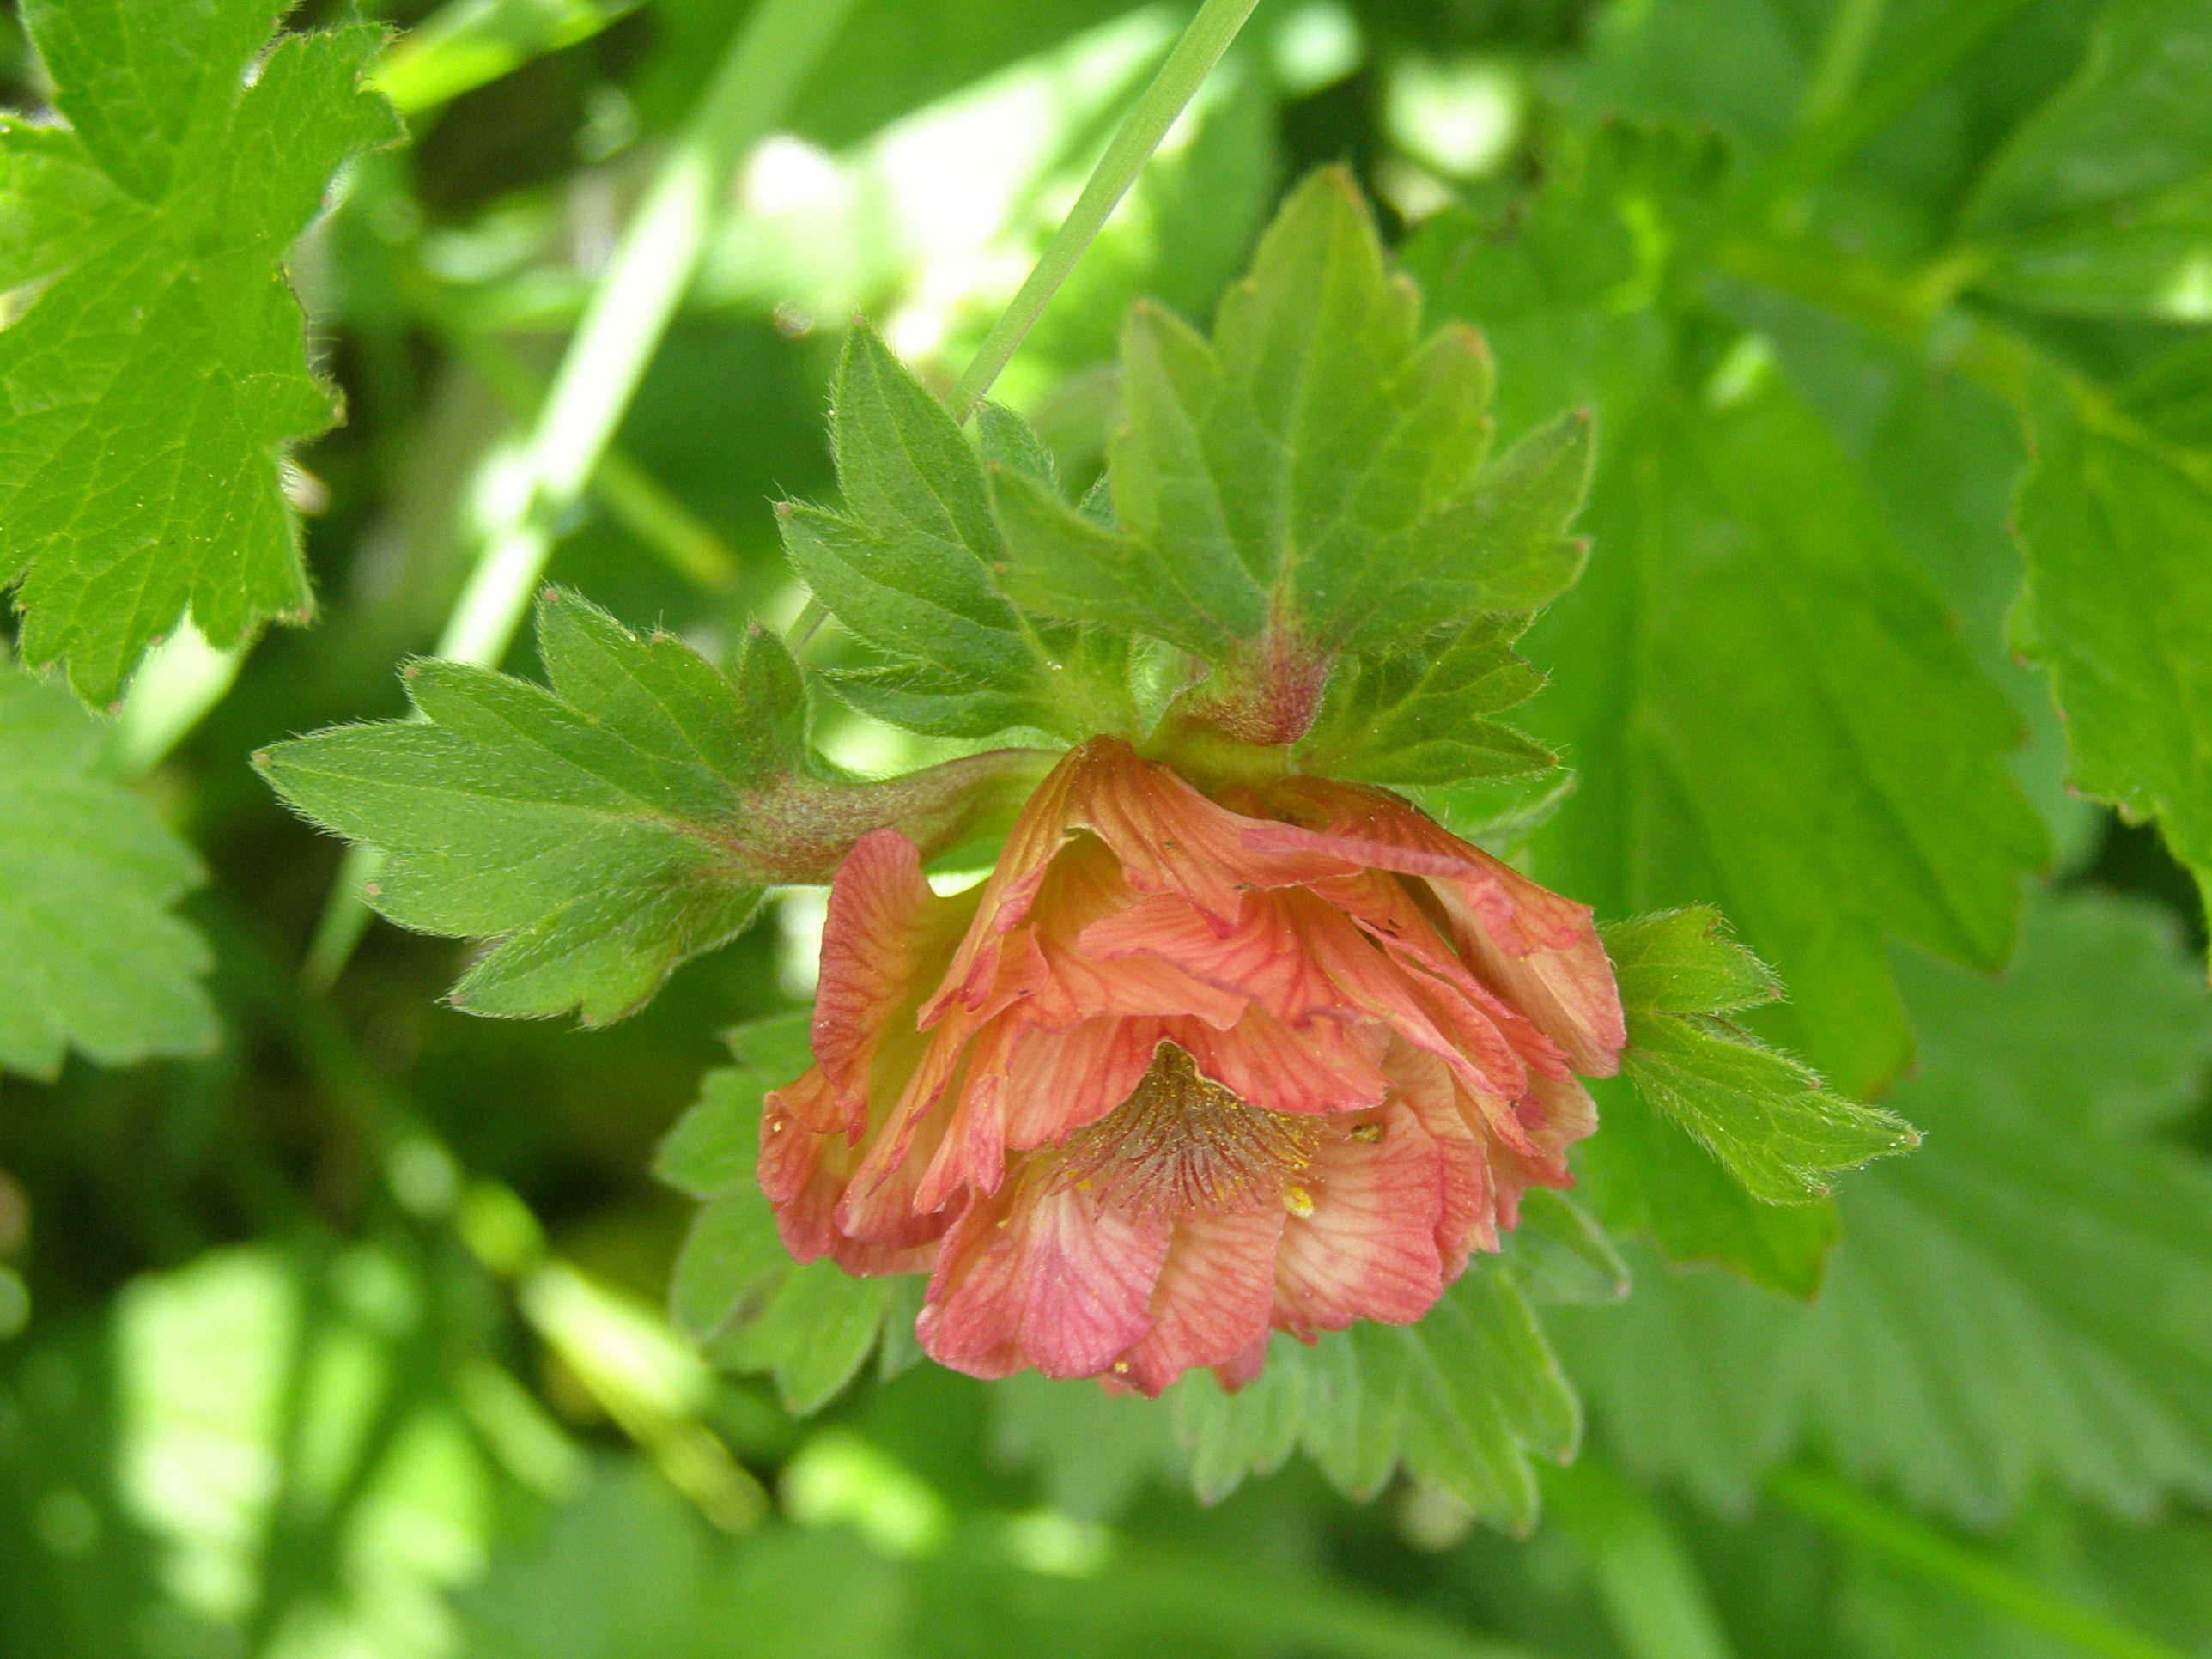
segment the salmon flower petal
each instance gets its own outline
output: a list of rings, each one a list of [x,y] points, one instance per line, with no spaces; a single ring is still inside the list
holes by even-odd
[[[802,1260],[827,1255],[854,1273],[928,1272],[918,1340],[943,1364],[987,1377],[1028,1368],[1155,1395],[1188,1370],[1210,1366],[1229,1388],[1257,1375],[1273,1329],[1307,1337],[1361,1320],[1417,1321],[1479,1251],[1496,1249],[1528,1186],[1569,1184],[1566,1149],[1596,1127],[1582,1077],[1612,1073],[1626,1037],[1613,975],[1586,908],[1550,892],[1385,792],[1302,776],[1213,795],[1118,740],[1097,738],[1066,755],[1025,805],[990,877],[961,896],[932,893],[912,843],[885,830],[859,842],[832,883],[810,1071],[767,1099],[759,1173],[788,1248]]]

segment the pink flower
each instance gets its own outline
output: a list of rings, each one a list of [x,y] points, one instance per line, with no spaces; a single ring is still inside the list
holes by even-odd
[[[1066,756],[1023,810],[993,875],[976,890],[939,898],[923,880],[917,848],[895,830],[866,836],[838,869],[831,891],[810,1071],[767,1099],[760,1172],[788,1249],[802,1261],[828,1255],[854,1273],[931,1273],[918,1339],[939,1362],[982,1377],[1034,1368],[1157,1394],[1188,1368],[1212,1365],[1231,1387],[1257,1374],[1271,1328],[1310,1338],[1359,1320],[1417,1321],[1480,1249],[1494,1250],[1528,1187],[1570,1184],[1564,1149],[1595,1129],[1595,1109],[1575,1075],[1610,1075],[1625,1039],[1618,992],[1587,908],[1543,889],[1384,791],[1300,776],[1209,796],[1116,739],[1097,738]]]

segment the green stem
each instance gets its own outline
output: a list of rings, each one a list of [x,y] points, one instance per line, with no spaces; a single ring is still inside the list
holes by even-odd
[[[1887,11],[1887,0],[1840,0],[1831,19],[1798,112],[1799,128],[1811,128],[1832,118],[1847,106],[1860,81],[1866,58]]]
[[[1734,1650],[1692,1559],[1662,1511],[1625,1476],[1587,1450],[1576,1463],[1546,1474],[1547,1504],[1588,1559],[1591,1577],[1620,1647],[1632,1659],[1732,1659]]]
[[[1146,89],[1129,112],[1088,179],[1072,211],[1007,308],[994,325],[956,389],[950,404],[956,419],[964,422],[970,416],[1180,115],[1255,8],[1258,0],[1206,0]]]
[[[376,65],[373,82],[403,113],[422,114],[508,73],[532,58],[580,43],[638,9],[643,0],[454,0],[398,40]]]
[[[689,124],[672,146],[593,292],[538,417],[524,456],[528,484],[487,532],[485,544],[436,648],[437,654],[460,662],[495,665],[513,641],[551,553],[555,529],[590,483],[696,270],[723,191],[744,154],[775,127],[834,41],[856,0],[760,0],[728,46]],[[333,984],[368,925],[364,890],[378,863],[374,851],[351,848],[310,947],[305,974],[320,989]]]
[[[1893,54],[1886,54],[1882,71],[1856,100],[1804,126],[1778,162],[1770,185],[1770,199],[1786,207],[1826,178],[1830,172],[1933,89],[2026,5],[2029,0],[1958,0],[1958,3],[1941,8]]]
[[[1840,1537],[1930,1581],[1947,1585],[2022,1625],[2066,1641],[2101,1659],[2187,1659],[2181,1650],[2032,1580],[1986,1552],[1965,1545],[1923,1522],[1831,1478],[1803,1469],[1784,1468],[1770,1479],[1769,1490],[1778,1500]]]

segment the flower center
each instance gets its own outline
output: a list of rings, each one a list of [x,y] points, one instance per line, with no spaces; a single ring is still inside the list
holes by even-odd
[[[1258,1209],[1304,1196],[1291,1179],[1310,1163],[1321,1134],[1316,1119],[1252,1108],[1225,1087],[1200,1074],[1191,1055],[1172,1043],[1162,1042],[1136,1091],[1113,1112],[1072,1136],[1064,1148],[1063,1179],[1098,1192],[1103,1200],[1116,1207],[1152,1215]]]

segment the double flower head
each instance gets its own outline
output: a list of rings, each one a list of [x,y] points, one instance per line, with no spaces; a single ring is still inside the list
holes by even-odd
[[[759,1170],[787,1248],[801,1261],[828,1255],[854,1273],[929,1273],[919,1340],[939,1363],[983,1377],[1031,1368],[1156,1395],[1188,1369],[1209,1366],[1231,1388],[1257,1374],[1273,1328],[1306,1338],[1362,1319],[1410,1323],[1514,1221],[1527,1188],[1569,1184],[1565,1150],[1596,1127],[1581,1077],[1613,1073],[1625,1039],[1619,994],[1588,908],[1545,890],[1387,792],[1304,775],[1205,790],[1117,739],[1098,738],[1066,754],[1023,809],[988,880],[952,897],[931,890],[915,843],[888,828],[863,837],[835,874],[808,1072],[767,1098]]]

